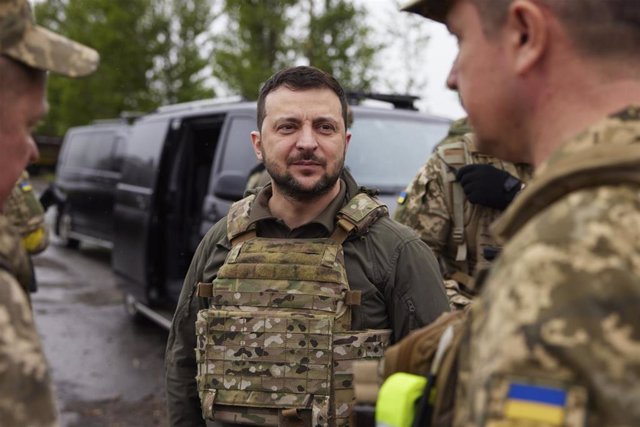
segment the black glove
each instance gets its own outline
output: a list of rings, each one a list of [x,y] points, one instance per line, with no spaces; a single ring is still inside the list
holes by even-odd
[[[504,210],[512,201],[521,188],[521,181],[507,172],[496,168],[494,166],[486,164],[475,164],[471,165],[467,165],[459,169],[456,175],[456,179],[461,185],[465,194],[470,202],[476,204],[500,210]]]

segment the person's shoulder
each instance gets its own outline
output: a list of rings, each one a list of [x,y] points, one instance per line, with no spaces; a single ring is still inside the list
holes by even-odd
[[[411,228],[392,219],[388,216],[383,216],[373,223],[369,229],[367,234],[389,246],[397,247],[411,241],[420,240],[420,239],[416,232]]]
[[[497,281],[523,281],[546,284],[548,289],[556,289],[556,294],[573,293],[577,290],[571,284],[579,277],[589,277],[588,283],[579,289],[593,288],[591,292],[599,292],[598,283],[606,290],[611,289],[605,282],[611,279],[610,275],[617,275],[616,286],[624,286],[624,280],[636,281],[640,275],[640,269],[631,267],[640,265],[640,200],[637,196],[637,187],[623,184],[582,189],[570,193],[550,205],[530,219],[507,243],[493,271],[501,276]]]
[[[560,244],[564,241],[569,242],[574,240],[585,243],[585,237],[591,235],[600,235],[599,240],[618,239],[628,239],[640,234],[640,228],[632,226],[627,221],[637,221],[640,217],[640,200],[637,195],[637,186],[621,184],[621,185],[586,188],[569,193],[550,205],[536,216],[532,220],[528,226],[532,234]],[[602,227],[609,229],[611,233],[604,233]],[[559,241],[557,236],[564,236]]]

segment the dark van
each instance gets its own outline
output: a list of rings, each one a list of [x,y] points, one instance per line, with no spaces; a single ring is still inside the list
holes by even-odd
[[[120,180],[120,171],[130,129],[129,123],[124,119],[97,121],[90,125],[69,129],[64,138],[56,169],[56,178],[54,184],[58,194],[62,194],[62,201],[57,205],[58,211],[55,224],[55,232],[68,247],[77,247],[82,240],[106,247],[112,247],[114,231],[113,210],[115,198],[116,186]]]
[[[256,103],[199,101],[164,107],[137,120],[131,131],[120,180],[117,185],[115,207],[115,234],[112,264],[127,295],[127,307],[133,313],[142,312],[167,326],[182,287],[182,282],[198,243],[209,229],[226,214],[231,204],[242,197],[250,170],[257,164],[250,140],[250,132],[256,129]],[[391,207],[395,205],[395,196],[405,187],[428,156],[437,142],[446,134],[450,121],[414,111],[353,106],[354,123],[351,129],[353,134],[345,164],[361,185],[379,189],[382,197]],[[165,318],[158,316],[158,309],[167,309]]]

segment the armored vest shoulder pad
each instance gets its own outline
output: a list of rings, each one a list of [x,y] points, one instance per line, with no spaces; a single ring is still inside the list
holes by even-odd
[[[251,195],[232,204],[227,215],[227,236],[230,241],[251,229],[249,211],[255,199],[256,195]]]
[[[353,231],[357,234],[362,234],[379,218],[388,214],[388,210],[387,206],[383,204],[368,194],[360,192],[355,196],[337,213],[337,220],[345,220],[354,226]]]

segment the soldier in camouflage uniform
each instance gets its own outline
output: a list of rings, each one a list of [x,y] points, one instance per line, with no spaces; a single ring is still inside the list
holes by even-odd
[[[483,284],[477,302],[472,306],[470,327],[460,349],[455,426],[639,426],[640,418],[640,224],[640,3],[636,0],[418,0],[407,6],[410,10],[446,24],[459,41],[460,50],[448,80],[449,86],[460,91],[481,149],[502,158],[531,163],[535,169],[534,177],[496,225],[497,238],[507,243]]]
[[[501,248],[490,231],[491,225],[530,178],[530,166],[522,164],[512,164],[481,153],[475,148],[473,135],[468,120],[464,118],[454,122],[444,140],[439,143],[433,154],[398,199],[394,219],[414,229],[435,253],[439,261],[452,307],[461,308],[467,306],[474,293],[473,276],[479,271],[486,270]]]
[[[449,309],[435,257],[414,232],[390,219],[386,207],[360,188],[343,167],[350,134],[346,129],[346,101],[343,90],[333,78],[312,67],[297,67],[279,72],[263,86],[258,104],[258,130],[251,137],[258,160],[263,161],[273,181],[257,193],[234,204],[227,215],[209,231],[197,250],[186,277],[169,336],[166,355],[166,381],[170,426],[205,426],[204,417],[231,424],[278,425],[289,422],[298,425],[346,425],[352,397],[351,364],[358,358],[379,358],[388,340],[395,341]]]
[[[28,161],[37,159],[37,149],[30,135],[33,128],[46,113],[46,70],[74,76],[86,75],[96,68],[98,60],[97,52],[34,25],[31,10],[26,0],[0,0],[0,153],[0,208],[4,205]],[[34,323],[26,292],[31,276],[27,253],[22,245],[20,235],[5,216],[0,215],[0,423],[3,427],[54,426],[58,424],[57,415],[48,368]]]

